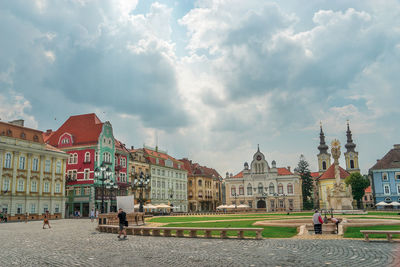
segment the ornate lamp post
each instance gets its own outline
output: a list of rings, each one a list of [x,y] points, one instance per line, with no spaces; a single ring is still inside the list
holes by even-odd
[[[113,191],[118,190],[119,187],[118,184],[114,183],[114,181],[108,181],[106,185],[106,187],[109,191],[110,189],[110,200],[112,204],[113,194],[115,192]],[[112,210],[112,205],[110,207],[110,211],[112,211],[111,208]],[[115,198],[116,198],[117,193],[115,193]]]
[[[235,212],[237,209],[237,199],[239,196],[239,194],[235,193],[231,196],[233,196],[235,200]]]
[[[174,193],[173,195],[173,189],[172,187],[168,189],[168,195],[170,199],[171,212],[173,212],[173,204],[172,202]]]
[[[104,212],[104,204],[105,186],[105,182],[111,177],[112,173],[111,169],[108,166],[106,169],[106,165],[104,161],[100,166],[100,168],[98,167],[96,167],[94,171],[95,177],[96,179],[101,181],[102,189],[102,194],[101,211],[102,215]]]
[[[148,189],[150,184],[150,180],[151,176],[147,174],[148,175],[144,175],[144,174],[142,171],[139,176],[135,173],[134,175],[134,179],[131,186],[132,186],[133,190],[135,190],[139,189],[139,212],[143,212],[143,190],[145,189],[147,190]]]

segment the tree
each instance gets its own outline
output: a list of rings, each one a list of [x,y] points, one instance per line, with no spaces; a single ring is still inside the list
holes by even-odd
[[[370,183],[369,179],[365,176],[363,176],[359,173],[353,173],[345,179],[345,180],[346,185],[351,185],[352,193],[354,199],[357,200],[357,205],[358,209],[362,209],[362,201],[361,201],[365,193],[365,189],[370,185]]]
[[[310,170],[309,169],[309,164],[306,160],[304,156],[305,155],[301,155],[299,160],[298,165],[295,169],[295,171],[299,173],[301,178],[302,184],[303,207],[304,210],[309,210],[313,209],[314,205],[312,195],[313,187],[313,183]]]

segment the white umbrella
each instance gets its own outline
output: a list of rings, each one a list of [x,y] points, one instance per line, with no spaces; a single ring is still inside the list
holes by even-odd
[[[249,208],[249,206],[245,204],[241,204],[236,207],[238,208]]]
[[[138,209],[140,206],[140,204],[135,204],[134,207],[136,209]]]
[[[400,203],[396,201],[391,202],[389,205],[396,206],[400,206]]]
[[[229,206],[225,205],[221,205],[216,208],[217,209],[225,209]]]
[[[229,205],[225,208],[229,209],[233,209],[237,207],[234,205]]]
[[[156,209],[157,207],[151,204],[148,204],[143,207],[146,209]]]
[[[375,205],[378,206],[386,206],[391,205],[383,201],[380,202]]]
[[[155,206],[157,208],[161,208],[161,209],[165,208],[169,208],[170,210],[171,206],[164,204],[160,204]]]

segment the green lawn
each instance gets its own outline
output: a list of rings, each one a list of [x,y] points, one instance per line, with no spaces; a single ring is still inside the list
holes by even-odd
[[[262,231],[262,236],[268,238],[289,238],[294,236],[298,233],[296,227],[283,227],[263,226],[265,227],[259,226],[253,226],[252,224],[258,220],[249,220],[247,221],[241,221],[219,222],[192,223],[179,223],[169,224],[165,227],[216,227],[216,228],[220,227],[225,228],[264,228],[263,233]],[[246,232],[243,234],[247,237],[255,237],[257,233],[253,232]],[[228,236],[236,236],[238,232],[234,231],[227,231]],[[213,236],[219,234],[219,232],[212,232]],[[204,232],[199,231],[198,234],[203,236]]]
[[[368,211],[368,215],[374,215],[389,216],[398,216],[400,217],[399,215],[400,211],[399,209],[399,212],[389,212],[381,211],[383,212],[377,211]]]
[[[344,235],[345,238],[362,238],[365,236],[359,231],[362,230],[400,230],[400,225],[380,225],[378,226],[374,226],[354,227],[348,227],[345,232]],[[368,236],[371,238],[386,238],[386,234],[373,234]],[[400,238],[400,235],[393,235],[393,238]]]

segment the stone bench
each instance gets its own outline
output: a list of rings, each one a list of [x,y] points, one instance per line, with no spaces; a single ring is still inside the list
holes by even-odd
[[[385,234],[387,235],[387,239],[389,242],[393,242],[392,237],[393,234],[400,234],[400,231],[398,230],[360,230],[360,232],[364,235],[366,243],[367,242],[369,242],[369,234]]]
[[[262,239],[262,234],[263,228],[204,228],[182,227],[133,227],[133,235],[142,235],[147,236],[151,235],[156,236],[161,236],[161,229],[163,232],[163,236],[168,237],[172,236],[172,231],[176,231],[175,237],[184,237],[184,231],[189,231],[189,237],[193,238],[198,237],[198,231],[205,231],[204,237],[209,238],[213,237],[211,232],[216,231],[220,232],[220,238],[228,238],[227,233],[229,231],[237,231],[237,237],[243,239],[245,231],[249,232],[256,232],[256,239]]]

